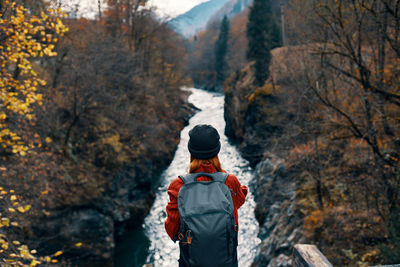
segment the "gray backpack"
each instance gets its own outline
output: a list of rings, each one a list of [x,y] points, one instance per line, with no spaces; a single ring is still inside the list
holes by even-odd
[[[217,172],[219,173],[194,173],[186,175],[180,177],[184,183],[179,192],[178,199],[178,206],[181,224],[178,235],[180,250],[180,258],[181,266],[200,267],[229,267],[238,266],[236,249],[237,247],[237,226],[235,226],[234,209],[231,192],[225,184],[228,173]],[[212,181],[195,181],[198,176],[206,176],[212,178]]]

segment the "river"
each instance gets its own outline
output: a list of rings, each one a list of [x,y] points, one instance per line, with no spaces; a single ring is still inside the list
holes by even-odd
[[[248,185],[252,177],[252,170],[246,160],[242,158],[236,147],[228,142],[228,138],[224,134],[225,125],[224,114],[224,97],[222,94],[212,93],[197,89],[192,88],[189,100],[194,105],[201,110],[190,119],[188,126],[181,131],[181,139],[174,157],[169,167],[162,173],[154,204],[141,229],[137,231],[129,233],[118,243],[116,250],[116,267],[141,267],[146,263],[152,264],[156,267],[171,267],[178,266],[179,250],[178,243],[173,243],[165,232],[164,223],[166,216],[165,208],[168,202],[168,198],[167,189],[170,182],[181,174],[187,173],[190,155],[187,149],[188,138],[188,131],[198,124],[209,124],[215,127],[218,131],[221,137],[221,149],[219,156],[223,169],[230,173],[236,174],[242,184]],[[239,209],[239,235],[238,258],[240,267],[246,267],[250,266],[255,256],[257,246],[261,242],[258,236],[258,223],[255,218],[254,213],[255,204],[253,195],[250,191],[247,196],[245,204]]]

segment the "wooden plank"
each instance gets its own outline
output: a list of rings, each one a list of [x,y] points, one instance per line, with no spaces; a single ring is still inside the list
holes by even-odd
[[[293,267],[332,267],[332,265],[326,258],[318,249],[315,245],[299,244],[298,244],[294,246],[293,255]]]
[[[397,264],[393,265],[386,265],[372,266],[373,267],[400,267],[400,264]]]

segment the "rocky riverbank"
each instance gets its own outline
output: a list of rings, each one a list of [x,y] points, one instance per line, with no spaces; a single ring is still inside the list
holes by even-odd
[[[296,193],[296,183],[294,179],[296,171],[288,168],[286,163],[280,159],[272,156],[265,159],[258,164],[255,171],[255,175],[252,186],[255,193],[255,200],[257,204],[255,211],[256,217],[260,225],[259,237],[261,238],[262,242],[252,266],[274,266],[287,267],[292,266],[292,260],[291,256],[293,246],[297,243],[304,241],[302,230],[302,216],[295,203]]]
[[[17,216],[10,214],[10,218],[19,219],[19,227],[13,227],[13,238],[28,244],[29,248],[36,249],[38,255],[51,255],[60,250],[64,253],[57,259],[65,264],[73,266],[114,266],[114,249],[119,236],[123,235],[126,230],[141,226],[155,198],[155,189],[158,185],[158,178],[162,170],[166,168],[172,159],[179,142],[180,132],[194,112],[194,107],[187,102],[188,93],[181,90],[179,98],[174,95],[163,97],[169,105],[153,107],[142,103],[147,109],[141,121],[133,117],[131,123],[141,124],[139,136],[133,136],[117,121],[107,120],[107,126],[111,134],[103,132],[99,135],[92,126],[83,121],[73,129],[69,142],[75,145],[67,154],[58,152],[59,144],[56,136],[51,136],[54,140],[46,144],[42,151],[22,158],[15,158],[13,163],[2,162],[8,168],[0,174],[3,182],[8,184],[5,188],[13,189],[17,193],[30,188],[30,194],[25,194],[21,200],[32,205],[31,212]],[[106,115],[90,123],[95,124],[106,119]],[[13,175],[12,179],[6,179],[7,175]],[[100,139],[107,135],[109,139]],[[137,151],[131,151],[138,147]]]
[[[297,186],[294,178],[299,174],[298,170],[285,160],[284,153],[277,152],[286,150],[289,144],[281,142],[290,129],[287,124],[294,115],[285,106],[283,96],[279,93],[283,90],[280,83],[273,79],[269,80],[265,86],[258,88],[254,87],[251,66],[247,67],[231,76],[225,85],[225,107],[226,133],[230,138],[238,143],[242,154],[255,169],[252,187],[257,205],[255,211],[260,227],[259,236],[262,241],[252,266],[291,266],[291,259],[292,247],[297,243],[303,240],[302,236],[302,215],[295,203]]]

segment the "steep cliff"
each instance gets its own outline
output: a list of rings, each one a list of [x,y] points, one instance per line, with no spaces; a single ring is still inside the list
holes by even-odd
[[[280,93],[280,86],[268,82],[265,86],[257,88],[253,86],[253,78],[251,64],[245,68],[231,76],[226,83],[224,91],[225,95],[225,108],[226,132],[227,136],[240,143],[240,149],[244,157],[249,160],[250,164],[254,166],[263,159],[265,151],[277,145],[276,140],[284,134],[285,127],[285,123],[292,114],[288,113],[282,105],[283,101]]]

